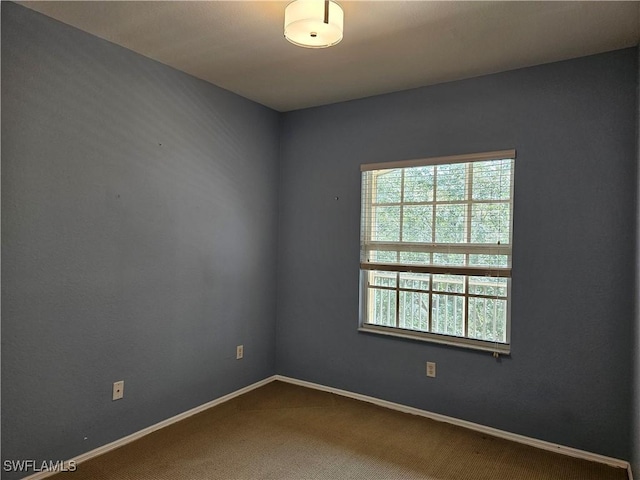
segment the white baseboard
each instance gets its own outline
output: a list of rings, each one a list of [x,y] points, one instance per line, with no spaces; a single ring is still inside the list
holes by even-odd
[[[153,432],[232,399],[238,396],[277,380],[305,387],[328,392],[363,401],[387,408],[452,424],[500,438],[573,457],[605,464],[615,467],[626,469],[629,480],[633,480],[630,463],[626,461],[516,434],[416,408],[352,392],[280,375],[275,375],[194,408],[110,443],[80,455],[70,460],[78,464],[106,453],[145,436]],[[23,480],[38,480],[46,478],[57,473],[58,472],[39,472],[24,478]]]
[[[77,465],[83,462],[101,455],[141,438],[153,432],[166,427],[208,409],[228,401],[238,396],[267,384],[275,380],[276,376],[271,376],[248,386],[235,391],[177,415],[150,426],[139,431],[85,453],[71,459]],[[43,471],[24,478],[23,480],[40,480],[56,474],[59,472],[51,471]]]
[[[406,413],[412,414],[455,425],[504,439],[577,458],[605,464],[615,467],[626,469],[630,480],[633,480],[630,464],[626,461],[589,452],[509,432],[463,420],[376,398],[314,383],[279,375],[275,375],[275,380],[324,391],[363,401]]]

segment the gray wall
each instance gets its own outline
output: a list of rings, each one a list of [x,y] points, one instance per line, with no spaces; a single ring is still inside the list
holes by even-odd
[[[636,476],[640,476],[640,192],[640,169],[639,167],[637,180],[636,203],[637,208],[636,217],[636,276],[635,293],[636,309],[635,313],[634,356],[634,362],[632,367],[633,377],[632,383],[634,387],[633,397],[632,440],[631,464]],[[638,148],[638,163],[640,166],[640,82],[638,84],[638,96],[637,101],[638,115],[636,120]],[[638,76],[640,81],[640,71],[639,69]],[[637,53],[640,55],[640,48]],[[640,60],[638,64],[640,68]]]
[[[408,405],[533,437],[623,459],[630,458],[631,382],[635,241],[637,51],[629,49],[600,55],[285,114],[282,127],[277,347],[277,369],[279,373]],[[504,149],[516,147],[512,324],[512,355],[496,361],[488,353],[357,332],[360,190],[359,164]],[[425,378],[425,361],[437,361],[438,378]]]
[[[275,331],[278,150],[279,118],[276,112],[12,3],[2,4],[2,459],[68,459],[245,386],[275,373]],[[111,383],[125,379],[125,398],[111,402]],[[245,360],[235,360],[235,345],[245,344]]]

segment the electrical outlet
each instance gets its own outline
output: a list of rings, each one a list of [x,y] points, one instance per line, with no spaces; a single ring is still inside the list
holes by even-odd
[[[436,363],[434,362],[427,362],[426,365],[426,375],[429,377],[436,377]]]
[[[113,389],[112,400],[118,400],[123,398],[124,392],[124,380],[120,381],[118,381],[113,383]]]
[[[238,360],[243,358],[243,345],[238,345],[236,348],[236,359],[238,359]]]

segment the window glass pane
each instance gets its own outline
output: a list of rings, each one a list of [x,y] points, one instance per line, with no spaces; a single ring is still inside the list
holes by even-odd
[[[406,242],[432,242],[432,206],[418,205],[408,205],[403,207],[403,223],[402,240]]]
[[[400,262],[406,264],[414,264],[429,265],[431,264],[430,253],[418,252],[400,252]]]
[[[487,277],[470,276],[469,279],[469,293],[482,295],[506,297],[507,293],[507,278]]]
[[[393,272],[375,271],[369,271],[369,283],[372,285],[390,287],[396,287],[397,279],[397,273]]]
[[[432,332],[437,333],[459,336],[464,336],[463,320],[464,316],[464,298],[459,296],[453,296],[438,294],[433,294],[432,299],[433,303],[432,308]]]
[[[494,161],[476,162],[472,164],[473,172],[473,181],[472,198],[478,200],[509,199],[511,187],[511,160],[501,160],[499,161]]]
[[[464,254],[435,253],[433,263],[434,265],[455,266],[464,266],[466,263],[466,255]]]
[[[408,168],[405,170],[404,193],[404,202],[422,202],[433,201],[434,170],[434,166],[426,166],[422,167]]]
[[[374,208],[374,223],[371,235],[373,241],[399,241],[400,237],[400,207],[392,206],[384,206]]]
[[[370,251],[367,258],[367,262],[376,263],[397,263],[397,252],[393,251],[383,251],[373,250],[375,251]]]
[[[393,170],[385,170],[375,176],[375,182],[374,203],[399,203],[401,200],[401,181],[402,169],[395,169]]]
[[[494,341],[502,343],[506,343],[506,314],[507,304],[506,300],[490,299],[469,297],[469,314],[468,337],[481,340]]]
[[[509,266],[509,255],[496,255],[474,254],[469,254],[469,266],[481,266],[501,268],[505,268]]]
[[[436,201],[464,200],[466,193],[466,164],[462,163],[457,164],[437,165],[436,190]]]
[[[410,273],[400,273],[400,288],[406,288],[411,289],[424,290],[428,291],[429,287],[430,278],[430,274]]]
[[[423,331],[427,331],[428,327],[429,295],[426,293],[408,292],[400,291],[399,318],[399,327],[402,328]]]
[[[505,244],[509,244],[510,218],[510,205],[507,203],[483,203],[472,205],[471,243]]]
[[[462,243],[466,242],[466,219],[465,217],[466,205],[436,205],[436,226],[435,239],[436,243]]]
[[[390,326],[395,326],[396,304],[396,290],[387,290],[372,288],[369,289],[370,299],[370,314],[367,322],[377,325]]]
[[[465,275],[433,275],[433,291],[447,292],[464,293],[465,289]]]

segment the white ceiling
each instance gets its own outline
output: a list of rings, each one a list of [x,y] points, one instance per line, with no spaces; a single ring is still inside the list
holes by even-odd
[[[170,2],[87,1],[19,2],[49,16],[280,111],[288,111],[566,59],[637,45],[640,37],[640,1],[619,2],[601,1],[573,2],[341,1],[345,14],[344,40],[330,49],[311,50],[294,46],[283,38],[284,11],[287,1],[177,1]]]

